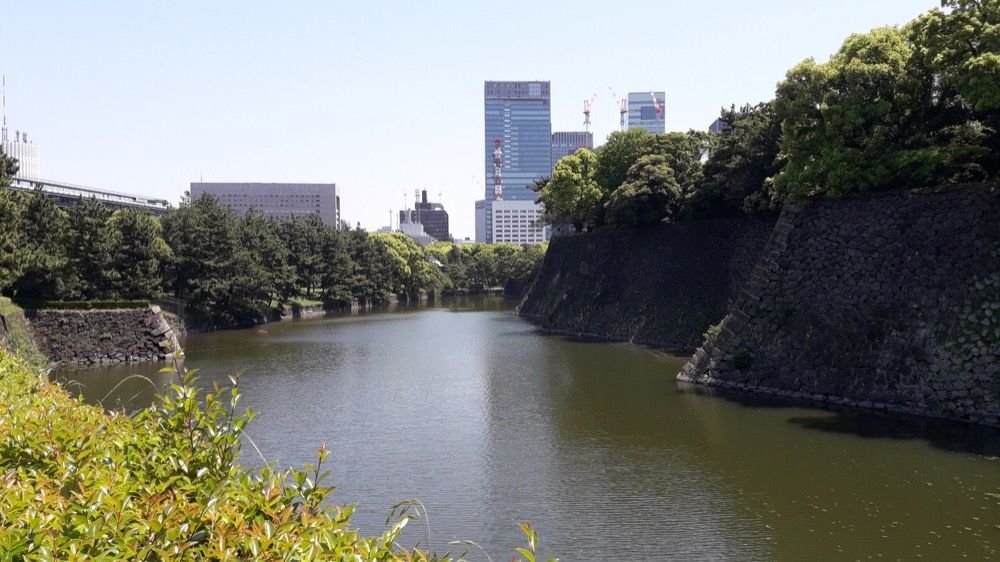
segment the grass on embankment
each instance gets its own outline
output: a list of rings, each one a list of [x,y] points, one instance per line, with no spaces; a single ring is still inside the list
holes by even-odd
[[[4,317],[7,330],[7,337],[5,341],[0,335],[0,349],[4,348],[22,358],[31,366],[39,368],[47,364],[48,360],[36,347],[29,329],[23,310],[12,302],[9,298],[0,296],[0,316]]]

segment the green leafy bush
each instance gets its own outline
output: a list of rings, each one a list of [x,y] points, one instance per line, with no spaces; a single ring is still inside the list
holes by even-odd
[[[235,463],[240,453],[242,431],[254,415],[236,413],[240,398],[236,377],[232,388],[200,394],[193,382],[194,373],[183,374],[155,406],[132,417],[103,411],[70,398],[62,389],[33,373],[20,359],[0,350],[0,551],[2,560],[312,560],[445,560],[430,553],[400,548],[397,542],[410,516],[403,514],[380,536],[364,536],[348,525],[354,506],[328,506],[323,502],[334,489],[321,483],[328,473],[323,466],[330,452],[323,446],[317,451],[317,461],[301,469],[248,471]],[[529,548],[519,553],[533,561],[537,534],[525,525]]]

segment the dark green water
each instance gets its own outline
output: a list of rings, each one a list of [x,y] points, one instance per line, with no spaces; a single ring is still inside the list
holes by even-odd
[[[240,372],[245,404],[260,413],[248,433],[266,457],[286,466],[310,461],[321,442],[333,450],[335,502],[361,504],[355,522],[368,532],[381,531],[391,503],[419,498],[428,509],[432,546],[444,552],[450,539],[475,539],[497,560],[507,560],[520,539],[515,523],[529,519],[541,533],[543,554],[565,560],[1000,560],[1000,504],[986,494],[1000,491],[999,434],[962,426],[843,414],[732,395],[717,395],[672,380],[684,360],[624,344],[578,342],[539,333],[498,300],[470,300],[439,307],[267,325],[264,329],[190,335],[185,342],[188,368],[199,368],[203,383],[226,382],[229,373]],[[69,371],[58,374],[91,400],[140,408],[152,395],[148,382],[134,377],[107,395],[125,376],[138,373],[162,383],[157,366]],[[406,530],[409,543],[426,540],[427,529],[413,522]],[[259,465],[258,455],[246,446],[244,462]]]

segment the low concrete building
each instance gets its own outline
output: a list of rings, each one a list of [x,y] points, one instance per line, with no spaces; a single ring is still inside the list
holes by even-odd
[[[192,182],[190,186],[192,200],[204,194],[209,194],[217,198],[222,205],[232,210],[239,216],[243,216],[251,209],[255,209],[270,219],[283,220],[310,215],[318,215],[324,224],[335,226],[340,225],[340,201],[335,183],[216,183]]]

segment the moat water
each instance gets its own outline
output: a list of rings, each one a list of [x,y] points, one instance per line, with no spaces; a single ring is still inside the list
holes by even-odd
[[[229,374],[240,373],[244,405],[260,413],[247,432],[265,456],[281,466],[303,465],[323,442],[332,450],[334,501],[360,505],[353,522],[369,533],[382,532],[391,505],[406,499],[420,499],[430,517],[408,525],[404,542],[459,553],[473,547],[449,545],[450,540],[474,540],[496,560],[505,560],[523,542],[515,524],[529,520],[541,535],[541,554],[567,561],[622,560],[1000,560],[1000,496],[1000,441],[1000,433],[966,426],[829,411],[735,394],[719,394],[673,380],[685,360],[628,344],[582,342],[544,334],[512,314],[512,304],[499,299],[452,300],[433,306],[272,324],[256,329],[188,335],[186,367],[199,369],[201,384],[227,384]],[[140,409],[155,393],[146,378],[162,386],[171,380],[156,364],[62,371],[55,375],[88,400],[113,408]],[[242,462],[259,466],[258,454],[247,445]],[[477,549],[470,560],[487,560]]]

